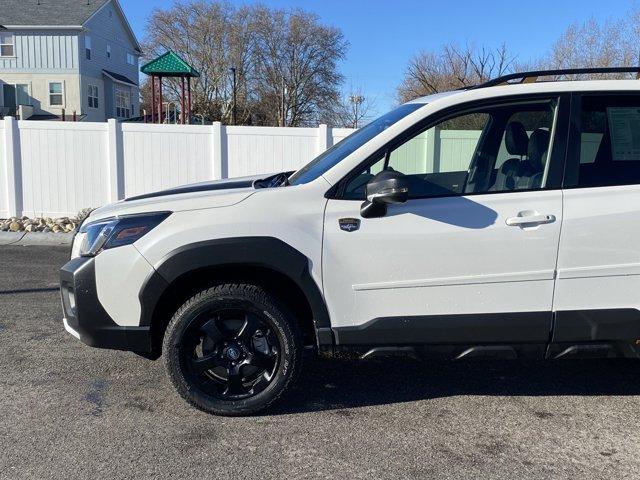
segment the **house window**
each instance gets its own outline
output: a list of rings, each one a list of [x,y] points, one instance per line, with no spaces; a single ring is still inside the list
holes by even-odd
[[[107,44],[106,49],[106,55],[109,60],[111,57],[111,45],[109,44]]]
[[[85,45],[85,55],[87,60],[91,60],[91,52],[92,46],[91,37],[86,35],[85,35],[84,39]]]
[[[131,115],[131,98],[130,91],[118,88],[116,88],[116,116],[119,118],[129,118]]]
[[[63,82],[49,82],[49,106],[63,106],[64,104],[63,97],[64,99]]]
[[[129,53],[127,53],[127,63],[130,65],[135,65],[136,63],[136,58],[133,54]]]
[[[98,91],[98,86],[94,85],[88,85],[88,106],[91,108],[98,108],[99,106]]]
[[[9,33],[0,33],[0,57],[14,57],[14,42],[15,42],[13,34]]]

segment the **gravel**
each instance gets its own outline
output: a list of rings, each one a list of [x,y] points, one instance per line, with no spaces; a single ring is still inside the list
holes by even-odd
[[[150,362],[130,353],[91,349],[63,331],[57,286],[57,270],[66,260],[69,248],[0,246],[0,479],[107,478],[339,478],[362,479],[465,478],[500,479],[527,478],[636,478],[640,465],[640,434],[637,426],[640,409],[640,363],[624,360],[569,361],[554,363],[531,362],[424,363],[404,358],[357,361],[349,358],[308,360],[299,386],[277,409],[259,417],[227,418],[208,416],[185,405],[171,389],[160,362]]]

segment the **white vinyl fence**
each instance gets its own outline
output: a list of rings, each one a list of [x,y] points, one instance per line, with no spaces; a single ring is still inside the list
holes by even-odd
[[[161,125],[118,123],[114,120],[104,123],[77,122],[20,121],[7,117],[0,124],[0,219],[12,216],[44,216],[55,217],[73,215],[83,208],[100,206],[126,197],[195,182],[297,169],[351,133],[353,129],[336,129],[321,125],[317,128],[226,127],[217,122],[210,126],[188,125]]]

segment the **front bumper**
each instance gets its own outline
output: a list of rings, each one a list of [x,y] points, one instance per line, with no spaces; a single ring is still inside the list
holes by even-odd
[[[132,327],[128,326],[124,327],[116,324],[105,310],[98,299],[95,276],[95,260],[91,257],[80,257],[71,260],[60,269],[60,285],[65,329],[71,334],[86,344],[93,347],[132,351],[142,353],[151,353],[152,345],[149,326]]]

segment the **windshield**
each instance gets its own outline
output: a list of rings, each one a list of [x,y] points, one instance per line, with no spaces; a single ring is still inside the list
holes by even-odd
[[[289,183],[292,185],[304,184],[314,180],[336,165],[345,158],[377,135],[417,109],[425,105],[421,103],[404,104],[373,121],[364,127],[356,131],[317,157],[292,175],[289,179]]]

